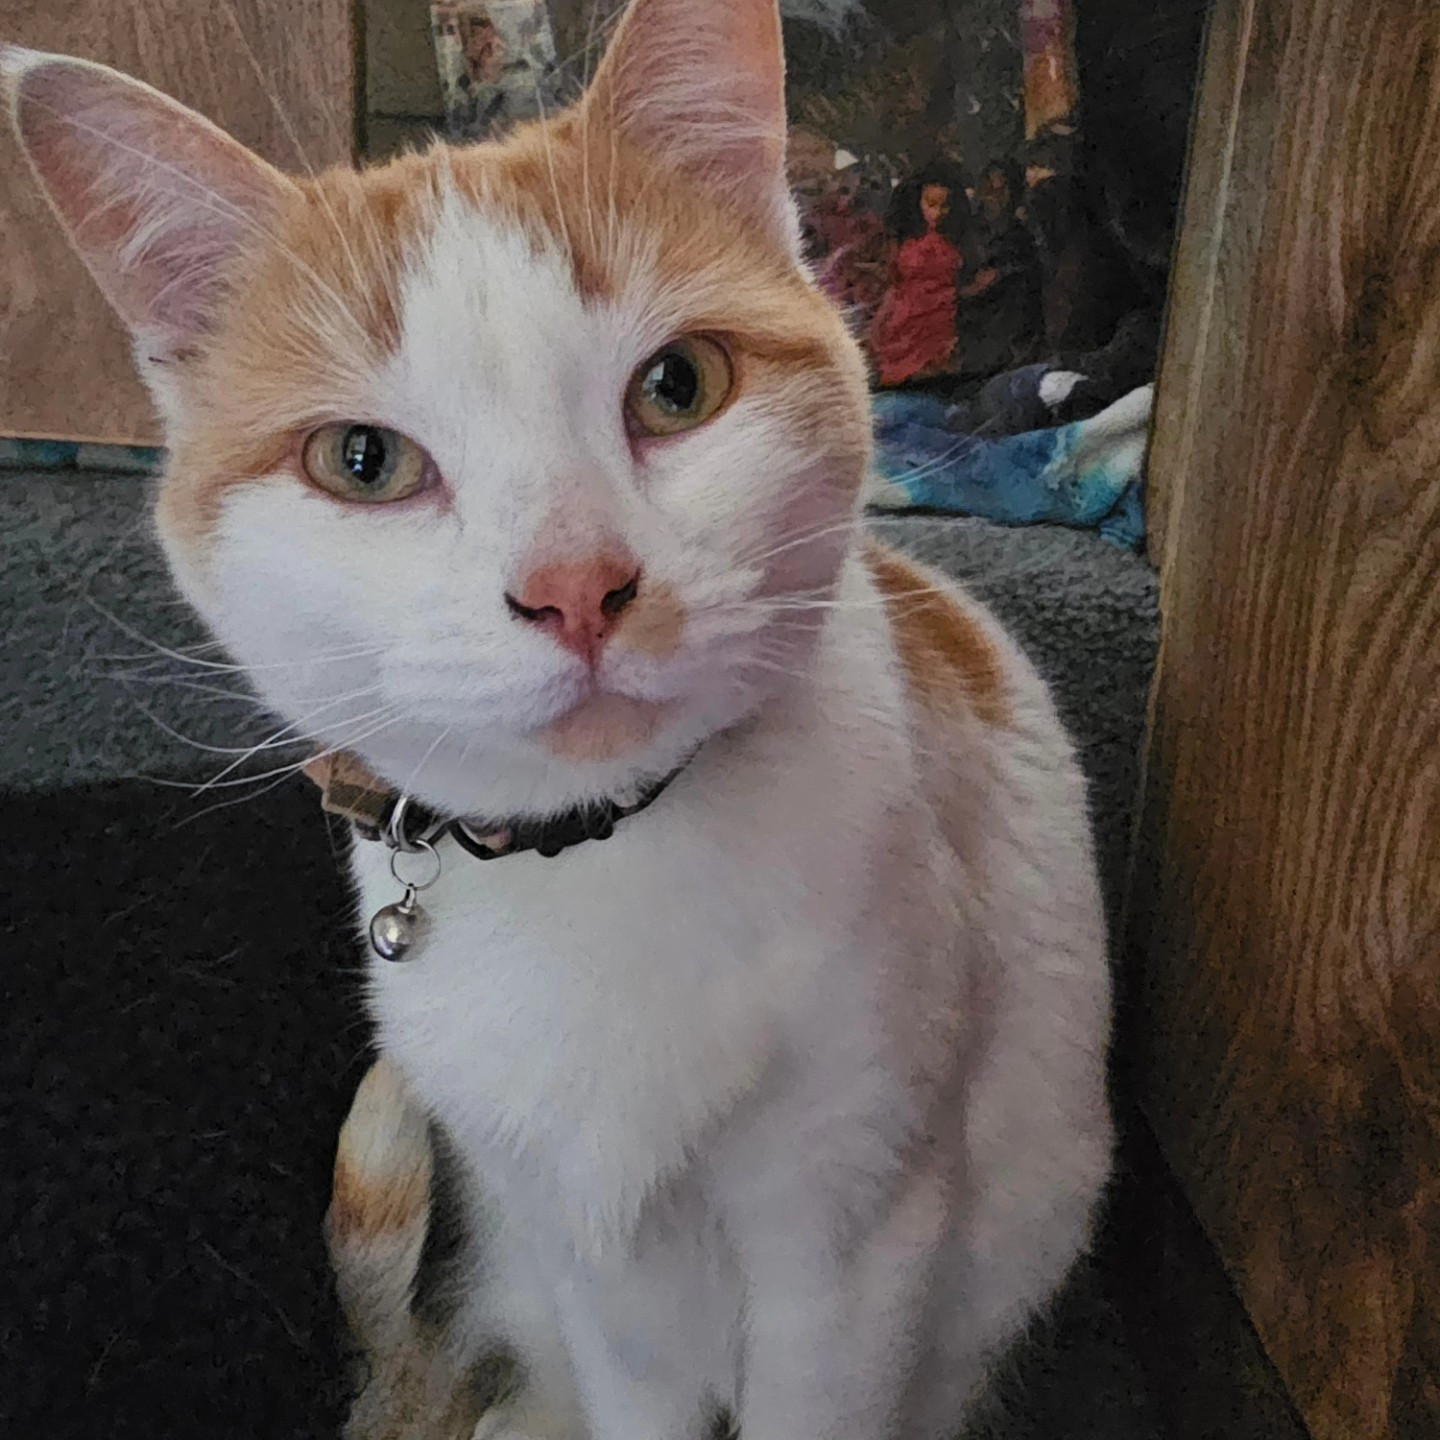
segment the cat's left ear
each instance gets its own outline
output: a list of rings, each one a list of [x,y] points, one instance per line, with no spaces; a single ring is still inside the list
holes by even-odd
[[[631,0],[583,104],[588,124],[607,127],[662,162],[701,178],[766,226],[788,249],[799,251],[799,229],[787,181],[783,41],[777,0]]]
[[[242,247],[264,234],[281,208],[298,193],[291,181],[207,120],[140,82],[89,61],[0,46],[0,97],[7,101],[21,148],[72,243],[111,304],[133,334],[143,374],[150,359],[162,362],[182,353],[207,330],[229,266]]]

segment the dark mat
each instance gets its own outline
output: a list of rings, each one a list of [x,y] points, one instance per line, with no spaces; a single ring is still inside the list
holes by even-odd
[[[134,783],[0,799],[0,821],[8,836],[0,1000],[0,1437],[30,1438],[331,1437],[343,1412],[341,1338],[321,1236],[335,1135],[367,1059],[351,914],[328,832],[308,787],[301,783],[221,811]],[[998,1410],[976,1432],[988,1440],[1152,1440],[1149,1401],[1112,1299],[1111,1262],[1104,1244],[1007,1369]]]
[[[0,802],[6,844],[0,992],[0,1436],[23,1440],[69,1437],[324,1436],[335,1432],[340,1412],[338,1336],[321,1229],[337,1131],[367,1060],[347,902],[314,799],[300,787],[186,823],[187,805],[150,787],[117,785]]]

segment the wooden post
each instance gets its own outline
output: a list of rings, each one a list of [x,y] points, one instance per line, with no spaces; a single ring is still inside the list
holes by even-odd
[[[1138,1012],[1136,1065],[1145,1110],[1316,1440],[1440,1436],[1440,6],[1433,0],[1216,0],[1172,296],[1151,469],[1151,519],[1162,576],[1162,630],[1128,928]]]

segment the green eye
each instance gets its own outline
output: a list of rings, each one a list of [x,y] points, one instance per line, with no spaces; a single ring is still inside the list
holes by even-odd
[[[650,436],[665,436],[692,429],[708,420],[719,410],[734,388],[733,368],[727,351],[716,341],[706,336],[693,336],[671,342],[637,368],[628,387],[625,410],[635,430]]]
[[[304,468],[311,481],[321,488],[344,499],[373,503],[385,503],[401,500],[417,492],[428,478],[428,455],[419,445],[397,432],[378,426],[342,423],[320,427],[307,438],[302,455]]]

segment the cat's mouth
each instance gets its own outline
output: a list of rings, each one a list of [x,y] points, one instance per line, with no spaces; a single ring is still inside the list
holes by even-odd
[[[610,691],[591,689],[571,707],[536,731],[536,738],[556,755],[573,761],[607,761],[621,758],[651,741],[669,707],[669,702],[641,699]]]

